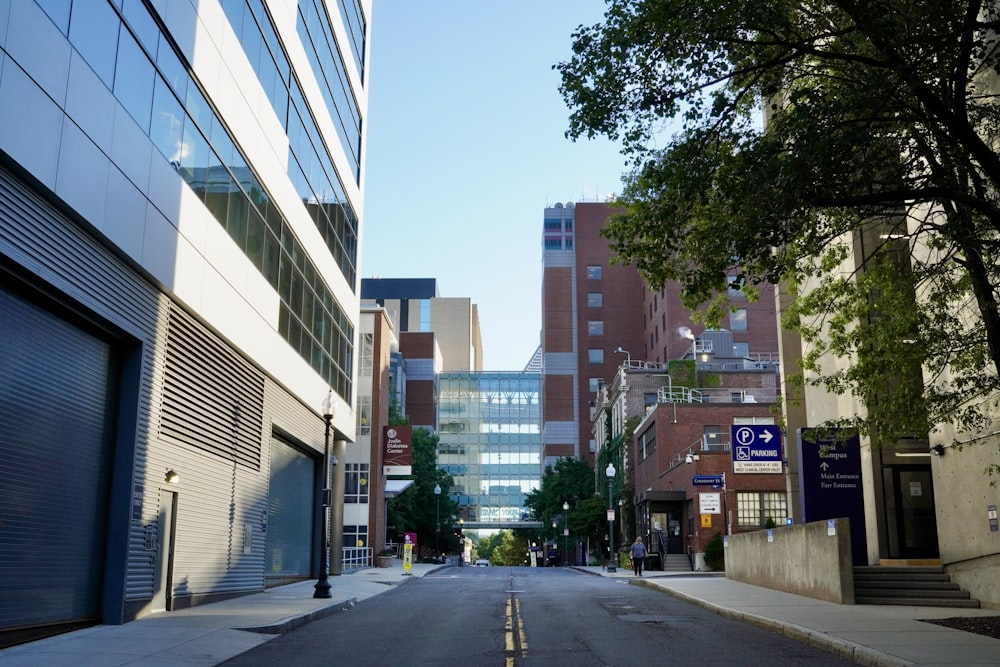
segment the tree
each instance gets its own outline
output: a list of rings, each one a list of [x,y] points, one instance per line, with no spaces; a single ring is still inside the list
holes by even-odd
[[[568,457],[557,459],[555,466],[547,466],[543,474],[540,488],[527,493],[525,504],[531,511],[534,518],[541,522],[543,539],[551,522],[555,519],[561,527],[565,513],[573,543],[598,537],[607,532],[606,507],[602,496],[596,493],[594,470],[585,460]],[[568,503],[570,510],[563,511],[563,503]]]
[[[523,565],[527,557],[528,543],[526,539],[518,536],[513,531],[503,531],[496,536],[500,539],[499,544],[495,547],[492,553],[492,562],[497,565],[507,565],[512,566]]]
[[[449,498],[449,491],[453,485],[452,477],[437,467],[436,454],[438,436],[423,428],[413,428],[412,469],[413,484],[400,494],[387,502],[387,522],[396,528],[398,533],[416,532],[418,536],[420,553],[425,556],[431,553],[438,541],[443,552],[455,552],[458,547],[458,541],[452,529],[452,517],[458,514],[458,504]],[[439,498],[434,492],[435,485],[440,485],[442,491]],[[438,516],[441,523],[439,541],[436,533]]]
[[[541,482],[540,488],[533,490],[527,494],[525,504],[531,511],[534,518],[546,525],[554,518],[561,518],[564,512],[563,504],[568,503],[573,513],[580,501],[593,495],[595,491],[595,482],[594,471],[585,460],[569,457],[557,459],[555,466],[546,466]],[[569,519],[572,525],[573,519],[572,513]]]
[[[782,282],[800,294],[784,325],[799,328],[808,349],[802,365],[809,381],[838,394],[853,393],[866,405],[865,414],[840,420],[840,426],[856,426],[877,444],[948,423],[965,430],[982,429],[996,410],[1000,373],[1000,156],[995,150],[1000,118],[996,86],[998,9],[994,3],[923,0],[847,1],[609,0],[604,24],[576,29],[571,60],[555,65],[563,77],[560,90],[571,110],[568,137],[605,135],[621,142],[632,164],[619,203],[624,210],[604,230],[619,261],[635,265],[654,289],[679,280],[684,302],[712,326],[725,314],[727,289],[739,289],[753,299],[758,284]],[[852,360],[846,364],[823,364],[830,357]],[[755,122],[762,110],[767,123]]]

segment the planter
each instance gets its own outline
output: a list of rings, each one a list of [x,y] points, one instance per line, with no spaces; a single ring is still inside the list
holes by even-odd
[[[395,557],[390,555],[380,555],[376,557],[377,565],[381,568],[388,568],[392,566]]]

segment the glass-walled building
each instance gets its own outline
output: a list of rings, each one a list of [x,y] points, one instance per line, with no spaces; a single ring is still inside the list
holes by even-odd
[[[540,487],[542,470],[540,374],[531,372],[482,372],[478,373],[444,373],[439,378],[439,432],[438,465],[455,479],[451,497],[460,505],[460,518],[466,530],[492,530],[522,526],[527,521],[526,494]]]
[[[324,507],[325,489],[344,489],[345,465],[330,466],[327,450],[347,465],[346,446],[358,437],[356,369],[360,311],[358,265],[361,239],[371,0],[74,0],[0,1],[0,379],[0,512],[0,648],[89,625],[117,624],[341,571],[343,497]],[[348,499],[359,505],[365,494],[349,486]],[[350,481],[366,472],[352,467]]]

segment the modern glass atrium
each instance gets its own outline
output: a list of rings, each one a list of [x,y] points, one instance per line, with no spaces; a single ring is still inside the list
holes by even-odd
[[[524,526],[528,516],[525,501],[526,494],[540,486],[542,469],[540,374],[531,372],[482,372],[478,373],[443,373],[439,380],[439,432],[438,465],[452,476],[455,482],[451,496],[460,506],[460,516],[454,519],[462,521],[466,530],[494,530]]]

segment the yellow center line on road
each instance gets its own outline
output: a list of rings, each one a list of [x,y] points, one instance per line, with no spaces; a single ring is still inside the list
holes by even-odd
[[[527,642],[520,602],[514,594],[507,599],[505,611],[505,637],[506,667],[514,667],[517,657],[526,658],[528,653]]]

